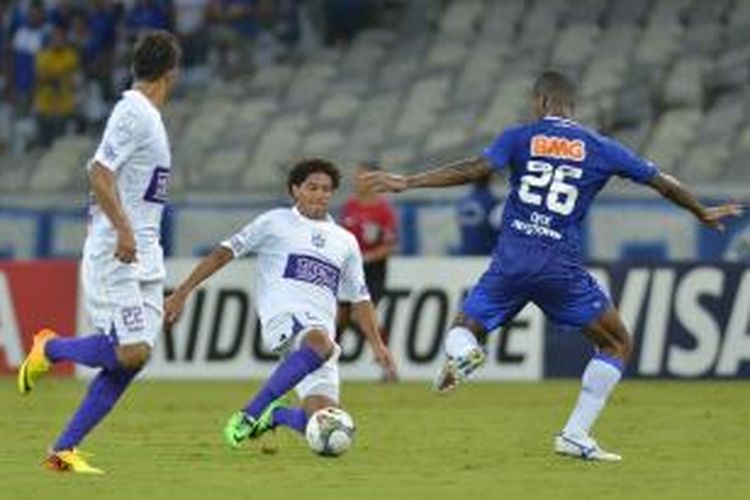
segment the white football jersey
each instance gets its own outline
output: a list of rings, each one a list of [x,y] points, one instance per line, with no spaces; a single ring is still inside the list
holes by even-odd
[[[361,253],[354,236],[334,221],[330,216],[325,220],[316,220],[305,217],[295,207],[270,210],[262,214],[229,239],[221,243],[237,257],[252,253],[258,256],[255,292],[259,316],[264,327],[270,319],[284,313],[312,314],[334,333],[338,301],[358,302],[370,299],[365,281]]]
[[[108,120],[103,136],[88,169],[95,161],[114,172],[117,184],[117,191],[124,210],[132,226],[137,246],[137,257],[142,268],[142,279],[154,278],[164,274],[159,242],[162,213],[166,202],[171,163],[171,158],[168,137],[159,111],[144,94],[136,90],[127,90],[115,106]],[[86,244],[88,251],[111,250],[117,240],[110,220],[92,197],[89,227]]]

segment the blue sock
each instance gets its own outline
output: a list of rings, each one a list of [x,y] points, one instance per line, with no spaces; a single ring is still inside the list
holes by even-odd
[[[55,451],[75,448],[84,438],[110,411],[138,372],[119,368],[114,370],[103,370],[92,380],[87,394],[78,409],[53,447]]]
[[[273,411],[272,418],[272,422],[274,426],[280,425],[288,427],[300,433],[304,434],[307,425],[308,417],[302,408],[294,408],[278,407]]]
[[[78,338],[64,338],[60,337],[49,340],[45,346],[45,353],[52,362],[69,361],[95,368],[101,368],[113,370],[118,367],[118,363],[114,343],[110,336],[102,334],[97,334]]]
[[[323,366],[324,360],[312,349],[304,345],[284,359],[251,402],[245,407],[244,412],[254,418],[258,418],[267,406],[272,402],[285,394],[302,380],[308,374]]]

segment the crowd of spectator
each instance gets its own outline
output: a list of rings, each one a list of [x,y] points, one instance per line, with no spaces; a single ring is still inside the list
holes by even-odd
[[[191,70],[203,69],[202,75],[219,75],[229,79],[249,74],[258,66],[295,56],[302,39],[303,15],[317,28],[317,39],[326,44],[346,44],[362,25],[368,8],[377,2],[369,0],[19,0],[0,3],[0,92],[0,154],[10,146],[19,153],[36,145],[47,146],[62,134],[90,130],[100,126],[117,94],[128,85],[128,51],[134,39],[144,30],[167,29],[177,33],[183,47],[183,68],[189,77]]]

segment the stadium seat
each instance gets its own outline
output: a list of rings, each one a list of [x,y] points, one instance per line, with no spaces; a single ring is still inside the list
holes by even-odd
[[[697,127],[701,117],[701,111],[697,108],[675,109],[662,114],[655,126],[654,130],[646,149],[646,156],[654,161],[668,171],[672,171],[676,166],[676,162],[684,157],[686,149],[695,136]]]
[[[613,0],[605,16],[605,24],[610,27],[621,25],[639,25],[643,24],[649,11],[652,0]]]
[[[720,55],[708,77],[707,86],[713,93],[744,87],[750,80],[750,43],[747,46],[735,48]]]
[[[512,41],[518,29],[525,7],[525,0],[505,0],[501,2],[490,2],[482,17],[479,21],[481,25],[479,35],[481,40],[489,41],[494,44],[506,44]]]
[[[690,31],[698,31],[703,29],[708,25],[716,25],[724,20],[728,14],[732,6],[732,0],[713,0],[708,2],[704,1],[695,1],[690,5],[690,9],[684,12],[687,23],[693,29]],[[735,2],[739,4],[743,2]]]
[[[680,166],[680,177],[688,181],[694,182],[713,181],[720,177],[724,170],[727,161],[729,157],[729,151],[727,141],[723,141],[719,143],[700,144],[691,149],[683,163]]]
[[[599,30],[597,26],[589,24],[574,24],[567,27],[561,32],[552,52],[552,63],[558,66],[571,66],[578,67],[589,58],[594,48],[594,44],[599,34]]]
[[[478,25],[483,9],[482,1],[474,0],[461,0],[450,3],[444,11],[439,22],[439,29],[442,34],[457,36],[463,36],[471,34]]]
[[[517,76],[501,81],[491,102],[486,111],[480,119],[477,128],[480,133],[491,134],[497,133],[505,127],[518,121],[524,111],[528,106],[528,79],[521,76]]]
[[[307,135],[303,138],[300,153],[303,156],[316,156],[323,157],[330,156],[336,152],[344,142],[344,137],[340,130],[333,129],[326,130],[316,130]]]
[[[416,150],[412,142],[407,141],[405,142],[388,144],[376,152],[377,159],[386,169],[398,169],[407,167],[418,168],[424,165],[417,165],[416,162],[417,157]]]
[[[683,27],[678,23],[658,22],[651,20],[647,29],[645,30],[636,50],[635,58],[635,62],[641,64],[648,66],[664,66],[669,60],[678,50],[681,37],[683,33]]]
[[[733,92],[735,93],[726,94],[719,98],[714,104],[704,115],[701,121],[698,134],[702,141],[709,142],[714,142],[722,140],[733,140],[736,136],[745,116],[745,110],[742,105],[744,96],[742,92]]]
[[[400,137],[416,136],[426,131],[434,122],[436,111],[445,106],[450,83],[449,76],[438,76],[422,79],[415,83],[405,100],[402,112],[395,125],[395,134]]]
[[[426,154],[433,155],[439,153],[444,153],[450,150],[457,149],[464,145],[468,138],[466,128],[462,126],[439,126],[430,132],[426,139],[424,150]]]
[[[429,70],[441,70],[456,67],[466,60],[468,49],[466,43],[459,41],[442,41],[432,45],[427,55],[426,65]]]
[[[565,14],[565,20],[566,24],[577,24],[581,23],[586,24],[599,25],[603,19],[608,6],[608,0],[578,0],[571,2]]]
[[[346,94],[333,93],[333,95],[329,95],[321,104],[318,112],[317,119],[323,122],[346,120],[352,118],[361,105],[360,99],[354,95]]]
[[[723,30],[722,26],[717,23],[704,23],[686,30],[681,49],[684,54],[700,54],[706,56],[713,56],[716,52],[721,41]]]
[[[53,145],[41,158],[30,180],[30,186],[34,191],[43,192],[57,192],[72,189],[84,189],[87,183],[85,165],[87,158],[91,155],[91,151],[95,145],[92,140],[87,137],[77,136],[66,136],[57,140]]]
[[[708,63],[706,59],[694,56],[689,56],[677,60],[674,64],[671,71],[667,79],[663,94],[663,104],[668,107],[683,106],[701,106],[703,98],[703,76]]]
[[[619,87],[622,83],[623,75],[627,67],[627,61],[622,58],[603,56],[605,57],[598,57],[591,61],[585,71],[581,83],[579,93],[582,98],[590,98],[610,93]]]

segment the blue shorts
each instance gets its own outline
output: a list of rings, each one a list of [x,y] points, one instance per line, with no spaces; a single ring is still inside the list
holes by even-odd
[[[548,318],[557,324],[578,327],[588,326],[600,315],[611,307],[611,301],[607,293],[575,257],[560,255],[550,249],[531,245],[506,245],[500,244],[496,250],[489,268],[471,290],[463,304],[462,313],[481,324],[489,332],[510,322],[528,302],[532,302],[541,308]]]

